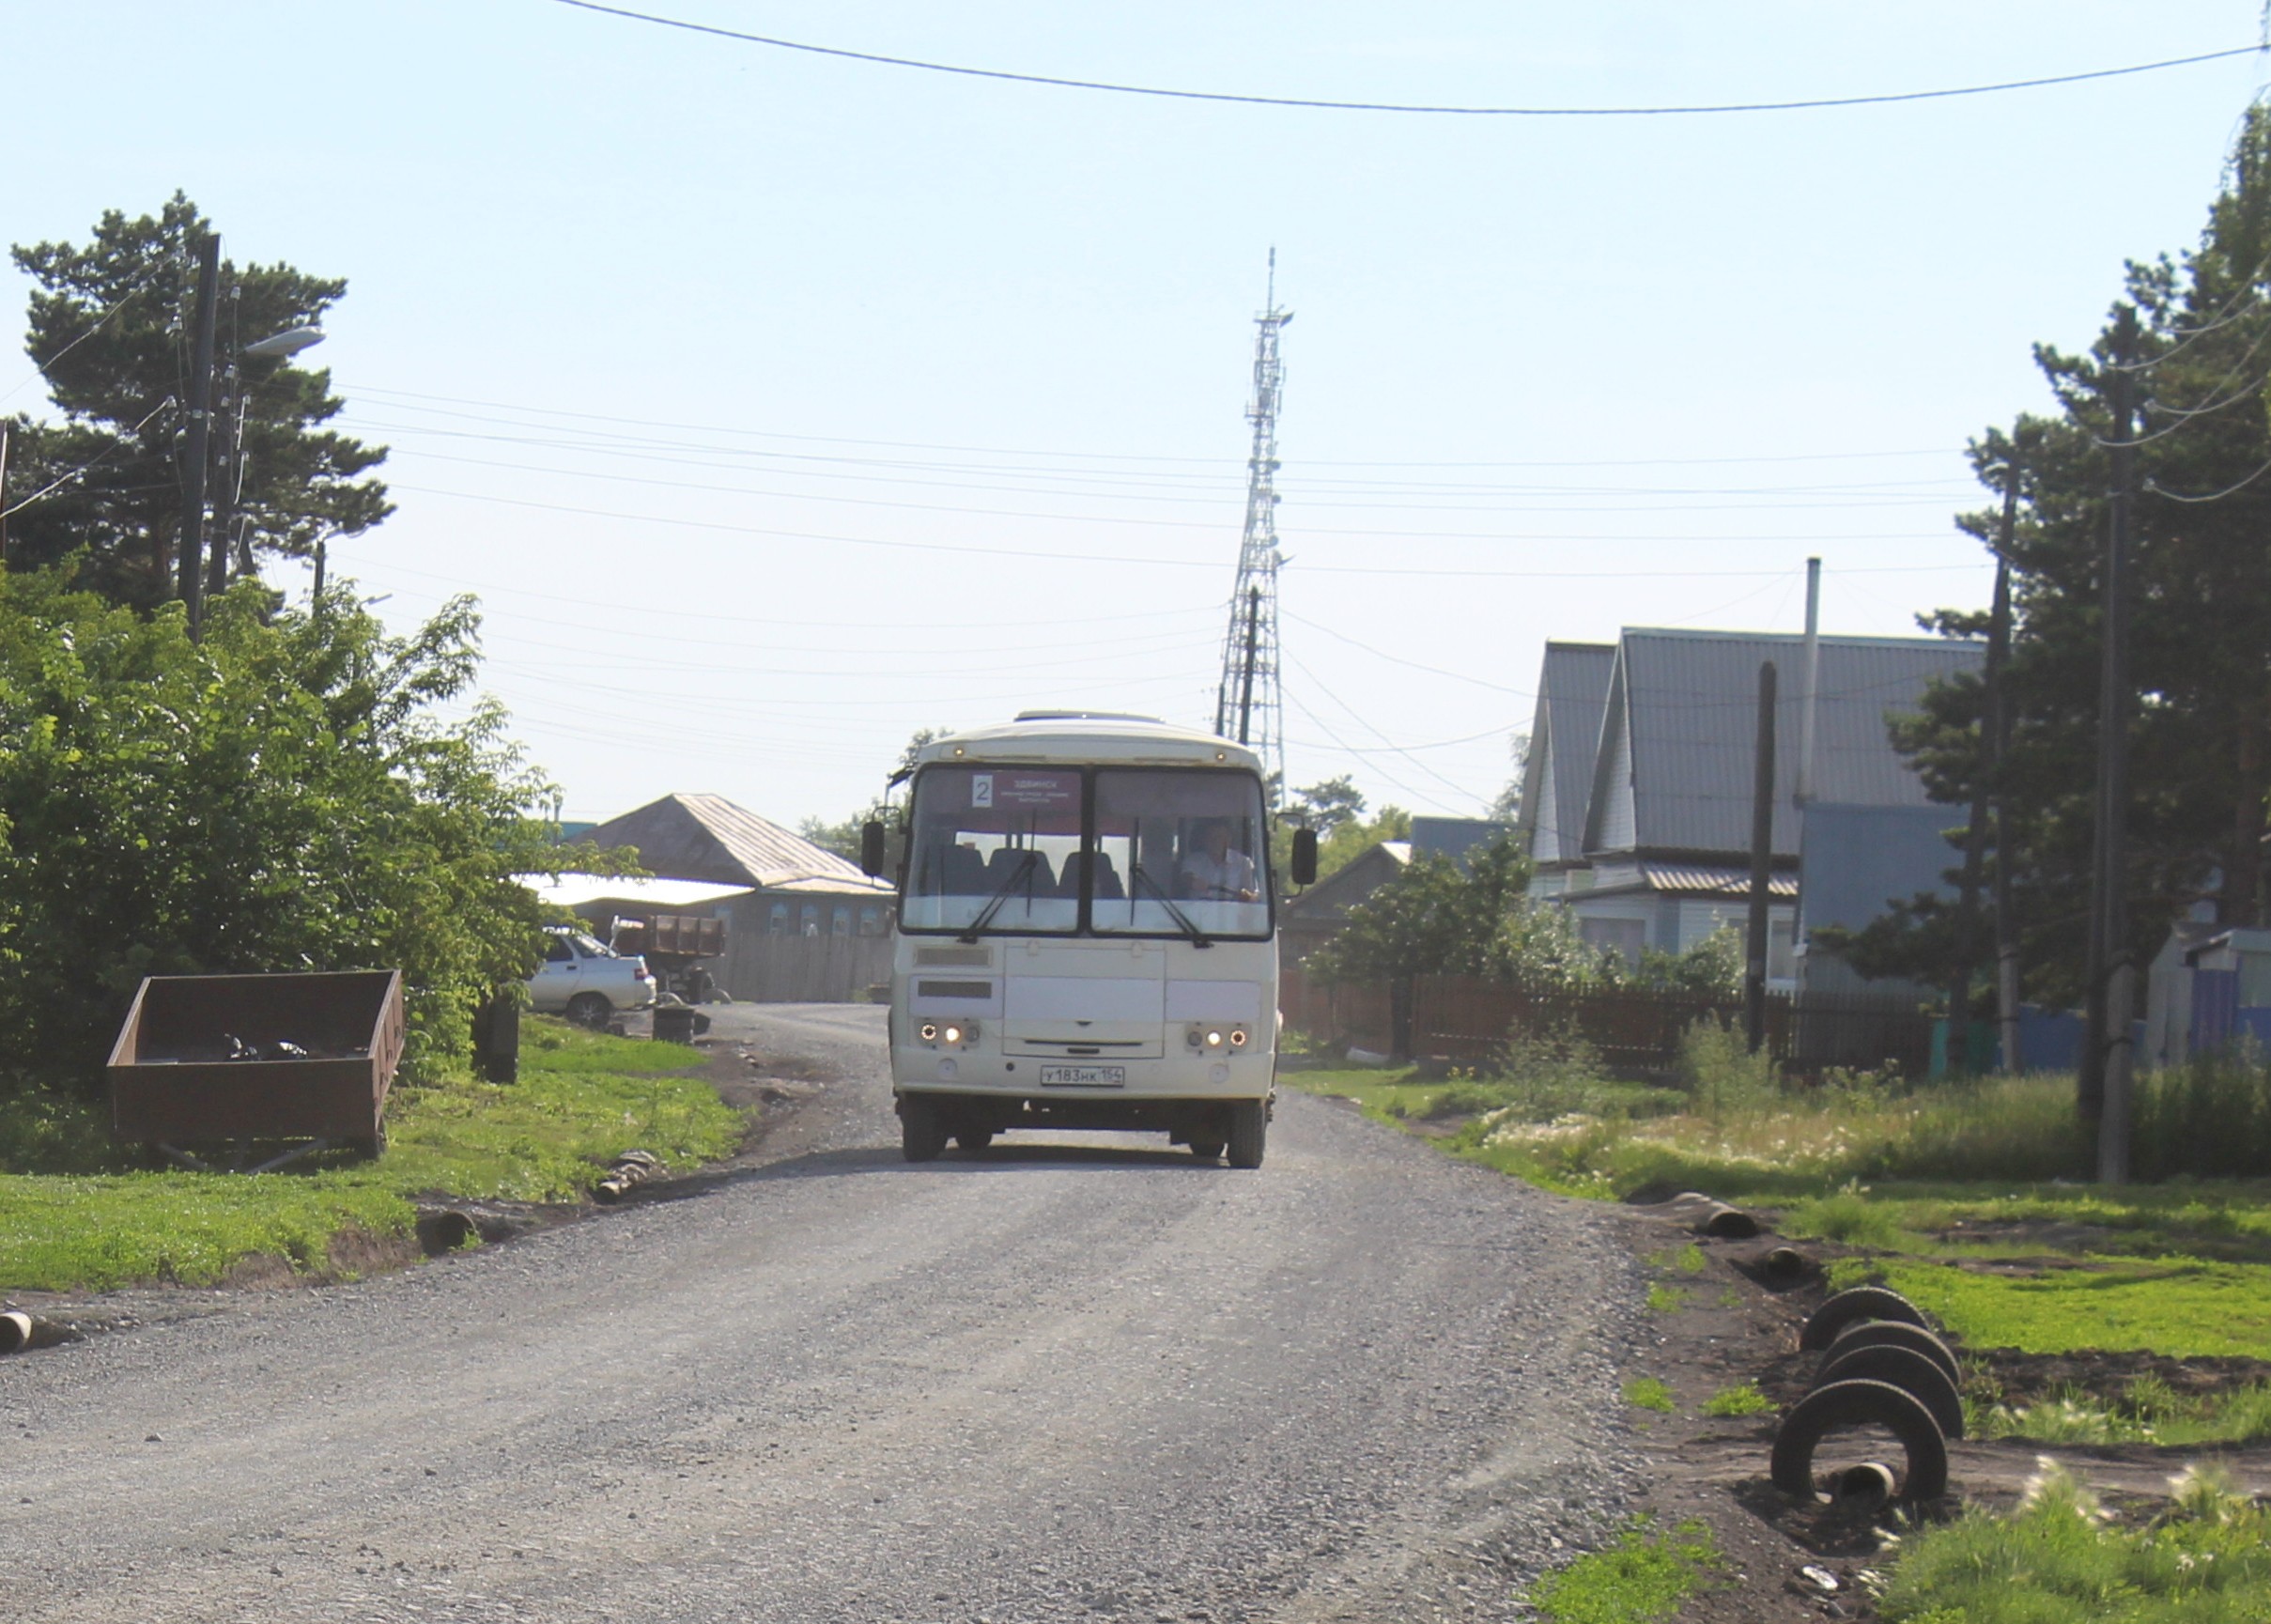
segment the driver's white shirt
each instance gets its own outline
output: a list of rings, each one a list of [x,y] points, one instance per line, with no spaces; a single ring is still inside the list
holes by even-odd
[[[1240,901],[1245,893],[1258,890],[1254,860],[1242,852],[1228,849],[1220,860],[1202,849],[1184,858],[1181,871],[1192,894],[1201,899]]]

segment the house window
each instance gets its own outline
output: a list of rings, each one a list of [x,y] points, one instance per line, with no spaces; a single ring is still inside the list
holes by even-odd
[[[860,909],[858,934],[864,936],[880,936],[880,910],[876,905],[869,905]]]
[[[1638,966],[1645,942],[1645,920],[1634,919],[1581,918],[1579,924],[1581,938],[1602,956],[1618,956],[1629,966]]]
[[[790,922],[790,907],[786,902],[776,901],[771,904],[768,920],[768,935],[782,936],[788,934]]]
[[[1771,981],[1790,981],[1796,978],[1795,933],[1797,920],[1792,918],[1770,920],[1768,936],[1768,978]]]
[[[799,934],[805,936],[817,936],[820,933],[820,908],[816,903],[805,903],[800,909]]]
[[[832,934],[840,936],[851,935],[852,927],[852,909],[847,905],[839,905],[832,911]]]

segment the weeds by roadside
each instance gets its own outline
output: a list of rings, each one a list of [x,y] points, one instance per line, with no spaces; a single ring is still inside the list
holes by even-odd
[[[1724,1566],[1708,1530],[1700,1523],[1685,1522],[1660,1532],[1645,1518],[1624,1532],[1609,1549],[1584,1555],[1533,1585],[1526,1599],[1550,1624],[1654,1624],[1676,1617],[1682,1603],[1710,1582]]]
[[[1886,1624],[2061,1624],[2078,1618],[2098,1624],[2241,1624],[2271,1616],[2271,1514],[2234,1491],[2216,1468],[2196,1466],[2173,1481],[2171,1509],[2161,1519],[2137,1527],[2115,1523],[2093,1493],[2061,1467],[2046,1459],[2018,1511],[2006,1518],[1977,1512],[1906,1537],[1879,1602]]]
[[[1741,1417],[1773,1411],[1777,1406],[1753,1383],[1747,1382],[1722,1389],[1706,1400],[1702,1412],[1705,1415],[1719,1418]]]
[[[2158,1378],[2148,1376],[2129,1381],[2119,1397],[2108,1400],[2068,1384],[2034,1403],[2010,1404],[1966,1395],[1967,1433],[1981,1438],[2016,1438],[2055,1445],[2114,1445],[2135,1443],[2178,1447],[2249,1444],[2271,1438],[2271,1383],[2258,1382],[2227,1393],[2194,1396],[2177,1393]]]

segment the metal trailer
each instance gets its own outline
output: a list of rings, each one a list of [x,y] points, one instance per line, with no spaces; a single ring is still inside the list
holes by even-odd
[[[406,1017],[400,970],[152,977],[142,982],[106,1065],[116,1137],[149,1144],[178,1163],[203,1170],[266,1171],[337,1143],[375,1157],[384,1147],[384,1104],[404,1046]]]

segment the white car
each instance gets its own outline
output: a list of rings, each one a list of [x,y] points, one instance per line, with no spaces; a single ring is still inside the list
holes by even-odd
[[[616,1012],[652,1007],[657,999],[657,984],[641,955],[621,955],[585,932],[570,927],[548,927],[547,960],[528,982],[533,1006],[537,1012],[562,1013],[579,1024],[595,1028],[604,1027]]]

